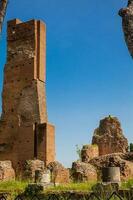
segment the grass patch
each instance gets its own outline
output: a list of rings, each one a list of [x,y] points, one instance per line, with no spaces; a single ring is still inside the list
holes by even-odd
[[[53,187],[48,188],[46,191],[48,192],[52,192],[56,191],[54,192],[58,191],[56,192],[61,191],[86,191],[84,192],[89,191],[91,191],[93,186],[97,184],[97,182],[88,182],[84,183],[74,183],[64,184]],[[122,182],[120,188],[121,189],[131,189],[129,188],[133,187],[133,179],[129,180],[125,182]]]
[[[20,181],[2,181],[4,182],[0,182],[0,193],[9,193],[11,199],[14,199],[18,194],[19,196],[19,194],[24,192],[26,187],[28,186],[28,182]]]
[[[64,184],[56,186],[53,186],[47,189],[46,191],[72,191],[70,190],[77,191],[90,191],[92,188],[96,183],[97,182],[88,182],[84,183],[74,183]],[[5,182],[0,182],[0,192],[11,192],[18,191],[23,192],[27,186],[28,186],[29,182],[19,181],[9,181]]]
[[[93,186],[97,184],[96,182],[88,182],[84,183],[74,183],[64,184],[56,186],[51,187],[46,189],[45,192],[58,192],[69,191],[86,192],[91,191]],[[14,194],[18,194],[24,192],[29,183],[30,182],[24,181],[9,181],[5,182],[0,182],[0,192],[5,192]],[[133,179],[129,180],[125,182],[122,182],[120,189],[131,189],[129,188],[133,187]]]
[[[24,191],[28,184],[28,182],[20,181],[8,181],[6,182],[5,180],[4,182],[0,182],[0,191],[3,192],[1,191],[5,192],[9,192],[20,191]]]
[[[131,189],[129,188],[133,187],[133,179],[130,179],[130,180],[123,182],[122,181],[121,188],[122,189]]]
[[[74,183],[64,184],[53,187],[48,188],[47,191],[47,192],[51,191],[50,192],[58,191],[56,192],[61,191],[91,191],[92,187],[97,183],[95,182],[88,182],[84,183]]]

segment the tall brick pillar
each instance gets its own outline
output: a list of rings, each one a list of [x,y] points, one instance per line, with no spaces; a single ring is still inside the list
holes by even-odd
[[[40,21],[34,20],[29,21],[24,23],[17,19],[8,22],[7,35],[7,61],[4,70],[4,80],[2,96],[2,112],[0,124],[0,160],[11,160],[15,169],[20,168],[21,164],[26,160],[32,159],[36,158],[44,161],[46,165],[50,162],[55,160],[55,143],[54,126],[48,123],[47,115],[46,102],[46,89],[45,91],[46,78],[46,27],[44,23]]]

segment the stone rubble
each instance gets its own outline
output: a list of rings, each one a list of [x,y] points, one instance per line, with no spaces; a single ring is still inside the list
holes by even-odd
[[[12,165],[11,161],[0,161],[0,181],[8,181],[15,180],[15,172],[12,166]]]
[[[70,181],[70,174],[69,169],[66,169],[62,164],[57,161],[53,162],[51,162],[47,167],[47,169],[49,169],[51,173],[51,178],[53,183],[57,185],[60,184],[65,183],[69,183]]]
[[[31,180],[31,181],[35,182],[35,173],[37,170],[41,173],[43,173],[45,168],[44,163],[43,161],[39,160],[29,160],[25,161],[25,162],[23,166],[23,179]]]
[[[81,150],[81,156],[82,162],[88,163],[90,160],[94,158],[99,156],[99,150],[98,145],[83,145],[82,149]]]
[[[97,181],[97,172],[96,168],[92,165],[88,163],[80,162],[82,161],[75,161],[77,162],[73,162],[72,165],[72,177],[74,182],[84,182],[93,181]]]

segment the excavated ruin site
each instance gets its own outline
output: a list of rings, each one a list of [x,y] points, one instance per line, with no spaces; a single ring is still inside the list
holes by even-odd
[[[133,179],[133,152],[129,151],[128,145],[129,147],[128,141],[123,132],[120,122],[117,117],[108,116],[101,120],[98,127],[94,131],[92,139],[92,144],[83,145],[81,152],[81,156],[78,161],[72,162],[72,169],[67,169],[60,163],[56,161],[55,138],[55,126],[49,123],[47,114],[46,97],[46,26],[44,22],[36,20],[31,20],[27,22],[23,22],[18,19],[14,19],[7,22],[7,58],[4,70],[4,79],[2,95],[2,112],[0,122],[0,180],[13,180],[18,177],[34,181],[36,177],[36,172],[38,172],[40,182],[51,183],[69,183],[70,181],[81,182],[91,181],[101,181],[101,170],[105,167],[119,167],[121,180]],[[127,8],[121,9],[119,13],[122,18],[126,43],[131,54],[133,57],[133,1],[129,1]]]

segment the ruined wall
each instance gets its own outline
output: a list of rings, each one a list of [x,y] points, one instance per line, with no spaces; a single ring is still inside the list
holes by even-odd
[[[92,144],[97,144],[99,149],[99,155],[104,155],[114,153],[126,153],[128,150],[128,141],[125,137],[122,130],[121,125],[119,121],[116,117],[109,116],[101,120],[100,121],[99,127],[94,131],[94,134],[92,140]]]
[[[26,160],[37,158],[44,161],[46,165],[47,164],[55,159],[55,150],[54,131],[54,127],[48,124],[46,104],[46,89],[45,91],[46,78],[46,27],[44,23],[40,21],[33,20],[23,23],[20,20],[16,19],[8,22],[7,35],[8,33],[7,40],[8,41],[7,48],[7,61],[5,65],[4,72],[4,80],[2,96],[2,112],[0,124],[0,160],[4,160],[8,159],[12,161],[15,169],[19,168],[20,170],[22,163]]]

